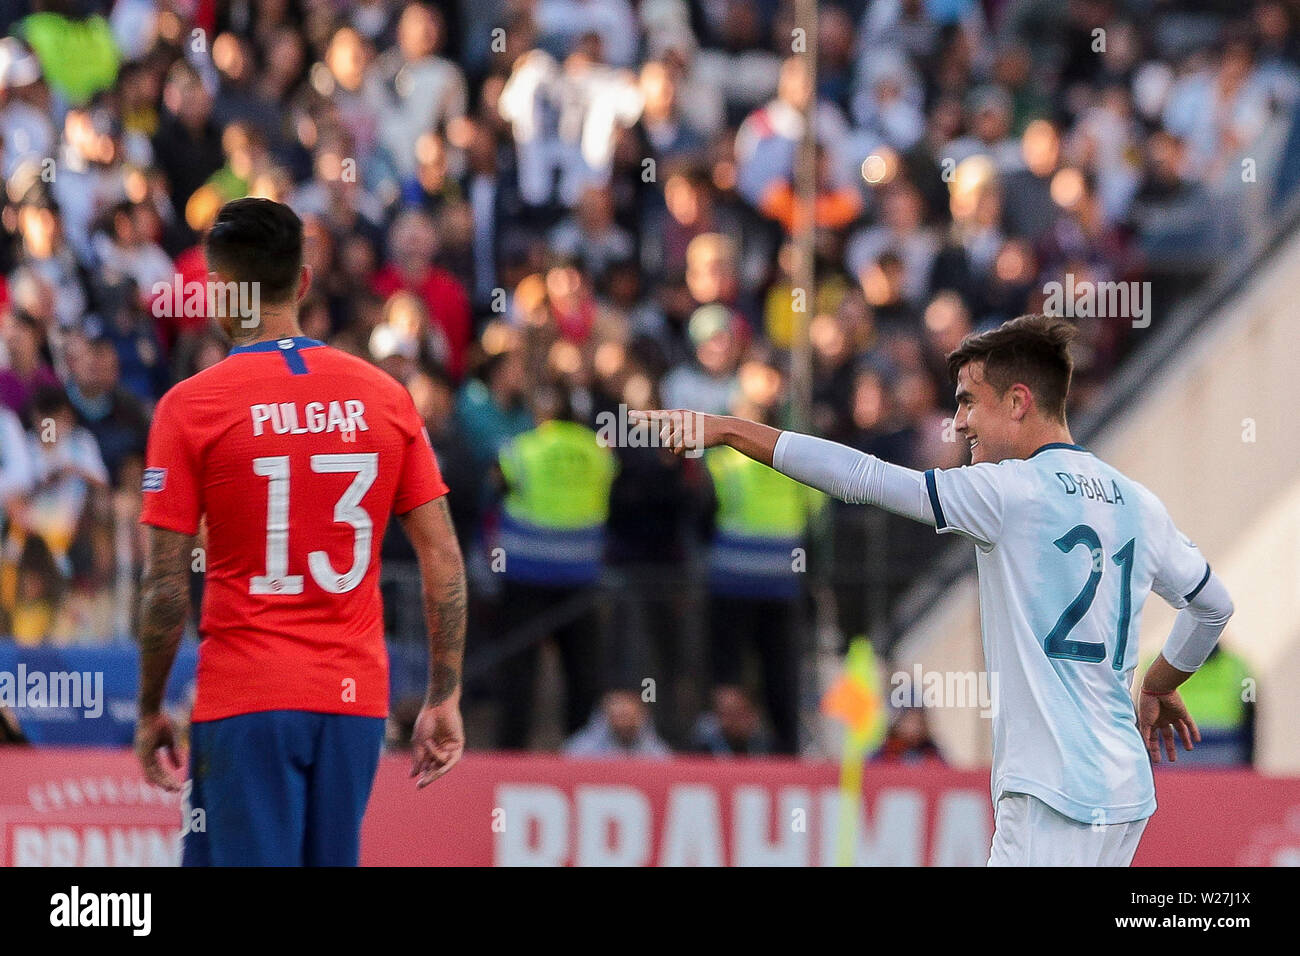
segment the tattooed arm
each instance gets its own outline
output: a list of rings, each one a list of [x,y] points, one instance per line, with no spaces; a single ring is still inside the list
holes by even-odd
[[[412,737],[413,761],[411,776],[419,776],[418,786],[422,788],[450,770],[463,753],[464,737],[459,707],[461,678],[465,645],[467,606],[467,588],[462,556],[452,525],[448,503],[444,495],[401,516],[402,525],[418,557],[421,575],[424,610],[429,637],[429,678],[427,694]]]
[[[467,591],[463,560],[453,528],[445,496],[414,509],[400,518],[419,560],[425,616],[429,634],[429,681],[426,705],[433,706],[448,700],[459,693],[466,632]]]
[[[166,685],[179,645],[190,604],[189,577],[189,558],[193,541],[192,536],[147,525],[146,560],[141,588],[138,642],[140,649],[140,677],[135,748],[148,780],[165,789],[180,790],[184,777],[184,752],[178,745],[174,726],[162,708]],[[165,751],[168,761],[160,759],[160,751]]]

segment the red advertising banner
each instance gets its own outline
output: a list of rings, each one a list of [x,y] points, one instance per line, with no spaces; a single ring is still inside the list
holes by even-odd
[[[383,758],[362,833],[364,865],[829,865],[835,861],[840,808],[836,765],[782,760],[575,761],[551,756],[469,754],[452,773],[424,791],[417,791],[401,756]],[[171,865],[176,862],[184,800],[143,783],[133,757],[125,751],[0,749],[0,864],[14,866],[116,866]],[[1157,772],[1158,812],[1147,827],[1135,863],[1139,865],[1206,866],[1300,865],[1300,779],[1268,778],[1249,771],[1176,770]],[[864,774],[855,859],[860,865],[984,865],[993,823],[986,772],[957,771],[936,764],[894,767],[872,764]]]

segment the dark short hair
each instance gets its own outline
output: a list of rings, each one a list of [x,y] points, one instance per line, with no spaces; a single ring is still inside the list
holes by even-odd
[[[53,384],[47,384],[38,387],[33,393],[28,402],[29,417],[34,427],[38,427],[41,419],[57,414],[62,411],[74,411],[73,406],[65,390],[61,385]]]
[[[1076,333],[1075,327],[1062,318],[1031,314],[1012,319],[989,331],[967,335],[947,358],[948,373],[955,384],[962,367],[974,362],[983,362],[985,380],[1002,396],[1013,384],[1023,384],[1028,388],[1045,414],[1058,421],[1065,422],[1066,404],[1073,368],[1069,347]]]
[[[208,267],[235,281],[258,283],[261,301],[282,302],[294,298],[303,257],[303,225],[298,216],[286,205],[262,198],[244,198],[227,203],[219,211],[205,241]]]

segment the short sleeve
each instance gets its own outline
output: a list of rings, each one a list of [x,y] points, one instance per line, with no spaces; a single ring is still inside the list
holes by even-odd
[[[398,405],[399,426],[407,440],[392,511],[400,516],[447,493],[448,489],[441,475],[428,433],[409,396],[403,391],[403,400]]]
[[[924,473],[926,489],[935,521],[936,532],[956,532],[971,538],[984,550],[990,550],[997,542],[1001,534],[1007,498],[1007,486],[1012,473],[1002,465],[979,464],[949,469],[930,469]]]
[[[1160,546],[1152,589],[1174,608],[1181,609],[1191,602],[1201,590],[1209,579],[1211,571],[1208,562],[1194,543],[1177,529],[1172,519],[1165,515],[1164,530],[1160,537]]]
[[[174,390],[159,402],[150,428],[142,483],[143,501],[140,523],[189,535],[197,534],[201,513],[198,459],[193,446],[193,436],[187,433],[186,418],[177,407],[177,398]]]

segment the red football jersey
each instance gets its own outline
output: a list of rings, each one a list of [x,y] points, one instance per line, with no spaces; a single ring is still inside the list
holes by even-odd
[[[206,516],[207,549],[194,722],[253,712],[286,709],[386,717],[388,701],[388,667],[379,584],[379,552],[389,515],[404,513],[447,493],[422,422],[406,389],[391,376],[357,358],[304,337],[237,347],[225,360],[169,389],[157,406],[148,441],[142,523],[191,535]]]

